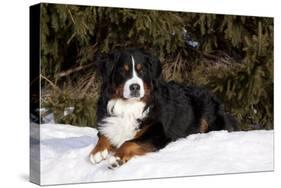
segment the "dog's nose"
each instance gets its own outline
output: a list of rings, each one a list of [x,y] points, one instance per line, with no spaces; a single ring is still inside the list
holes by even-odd
[[[138,84],[131,84],[129,88],[131,92],[132,91],[139,91],[140,89],[140,85]]]

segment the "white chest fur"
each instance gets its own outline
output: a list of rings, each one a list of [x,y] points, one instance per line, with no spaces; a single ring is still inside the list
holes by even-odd
[[[107,110],[110,115],[102,120],[99,124],[99,130],[102,135],[106,136],[115,147],[120,147],[125,141],[133,139],[138,129],[139,125],[137,119],[142,119],[148,114],[149,108],[143,112],[145,105],[145,103],[141,101],[135,100],[112,99],[108,102],[107,106]]]

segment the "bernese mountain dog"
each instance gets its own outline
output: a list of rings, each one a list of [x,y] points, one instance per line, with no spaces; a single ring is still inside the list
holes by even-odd
[[[223,105],[212,93],[205,89],[200,87],[187,86],[173,82],[166,82],[161,77],[161,65],[158,59],[143,50],[137,49],[125,49],[115,51],[98,59],[98,68],[102,78],[101,91],[97,106],[97,117],[98,141],[95,147],[90,154],[90,161],[95,164],[107,159],[109,163],[109,168],[115,168],[125,163],[133,157],[144,155],[149,152],[153,152],[163,148],[169,143],[178,139],[186,137],[191,134],[200,133],[206,133],[210,131],[221,130],[225,130],[232,131],[237,130],[235,118],[225,113]]]

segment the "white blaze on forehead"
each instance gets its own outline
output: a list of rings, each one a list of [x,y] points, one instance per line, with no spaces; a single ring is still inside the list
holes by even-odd
[[[135,69],[135,61],[133,56],[131,56],[132,64],[132,77],[126,81],[123,89],[123,97],[126,98],[132,98],[130,94],[131,93],[130,88],[131,85],[134,84],[139,84],[140,86],[140,96],[137,98],[142,98],[144,95],[144,90],[143,81],[140,77],[139,78]],[[135,98],[134,96],[133,98]]]
[[[133,56],[131,56],[132,62],[132,68],[133,74],[132,72],[133,78],[136,77],[137,77],[137,75],[135,69],[135,62]]]

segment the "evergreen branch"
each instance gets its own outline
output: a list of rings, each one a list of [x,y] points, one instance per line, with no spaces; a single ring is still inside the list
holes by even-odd
[[[258,54],[260,57],[262,45],[262,25],[261,21],[259,21],[258,26]]]
[[[68,46],[72,40],[76,35],[76,33],[75,31],[67,41]]]
[[[69,8],[68,7],[68,12],[72,21],[74,25],[76,24],[72,14]]]
[[[55,75],[55,78],[58,78],[56,79],[67,76],[75,72],[77,72],[89,67],[93,66],[93,64],[87,64],[85,65],[81,65],[77,67],[70,69],[66,71],[61,72]]]
[[[84,98],[85,95],[92,84],[93,84],[96,79],[95,80],[96,76],[97,75],[93,74],[89,81],[83,90],[80,94],[80,97]]]
[[[177,54],[179,55],[177,55],[173,69],[172,77],[175,78],[175,75],[177,71],[178,67],[177,66],[179,62],[180,53]]]
[[[55,90],[60,91],[61,91],[59,87],[57,86],[50,80],[46,77],[41,74],[40,73],[40,77],[47,81]]]

